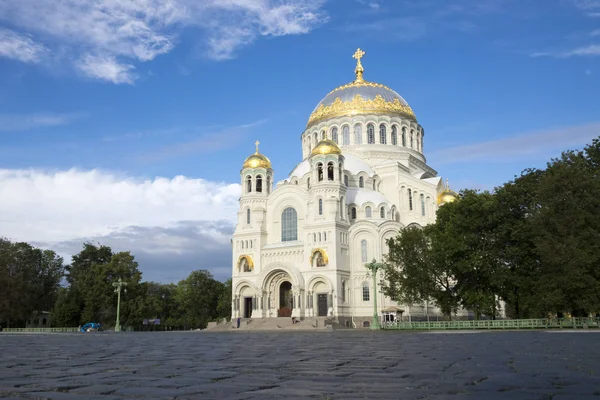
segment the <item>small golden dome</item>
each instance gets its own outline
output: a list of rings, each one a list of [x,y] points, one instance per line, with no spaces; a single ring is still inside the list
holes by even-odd
[[[328,139],[322,139],[315,147],[310,154],[315,155],[319,154],[324,155],[332,154],[341,155],[341,150],[337,144],[333,141]]]
[[[459,198],[457,193],[450,189],[448,182],[447,181],[445,188],[445,190],[438,195],[438,200],[437,198],[438,205],[440,205],[450,203],[455,201]]]
[[[260,142],[257,141],[255,144],[256,146],[256,152],[250,156],[246,159],[243,165],[243,169],[250,168],[260,168],[271,169],[271,162],[267,157],[263,155],[258,152],[258,146]]]

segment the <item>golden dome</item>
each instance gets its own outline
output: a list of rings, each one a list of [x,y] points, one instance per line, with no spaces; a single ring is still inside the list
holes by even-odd
[[[363,76],[364,69],[360,60],[365,54],[360,48],[353,56],[357,61],[357,65],[355,70],[356,78],[353,82],[338,87],[325,96],[313,111],[310,116],[306,127],[308,127],[321,121],[336,117],[348,115],[380,114],[391,115],[399,115],[410,119],[416,121],[415,115],[408,103],[397,93],[388,87],[378,83],[364,81]]]
[[[445,190],[438,195],[438,200],[437,198],[438,205],[440,205],[450,203],[455,201],[459,198],[457,193],[450,189],[448,182],[447,181],[445,188]]]
[[[333,141],[328,139],[322,139],[315,147],[310,154],[315,155],[326,155],[330,154],[341,155],[341,150],[337,144]]]
[[[255,143],[256,147],[256,152],[250,156],[246,159],[243,165],[243,169],[250,168],[260,168],[271,169],[271,162],[267,157],[263,155],[258,152],[258,147],[259,143],[258,141]]]

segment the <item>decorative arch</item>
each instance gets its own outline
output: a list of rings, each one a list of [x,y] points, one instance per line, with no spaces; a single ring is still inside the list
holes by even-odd
[[[237,267],[239,272],[253,272],[254,268],[254,263],[252,257],[249,255],[241,255],[238,259],[238,260],[236,264]]]
[[[263,273],[262,271],[256,282],[260,282],[262,289],[267,291],[269,282],[274,276],[281,272],[285,273],[290,280],[294,288],[304,289],[305,285],[304,279],[297,269],[293,267],[283,263],[279,262],[275,262],[265,266]]]
[[[309,259],[309,262],[311,266],[320,267],[325,267],[328,265],[329,261],[328,256],[325,250],[320,248],[316,248],[312,250],[311,255]]]
[[[306,286],[308,290],[312,290],[316,284],[323,282],[327,287],[327,291],[331,291],[333,287],[330,280],[326,276],[322,275],[319,274],[314,276],[307,282],[307,286]]]

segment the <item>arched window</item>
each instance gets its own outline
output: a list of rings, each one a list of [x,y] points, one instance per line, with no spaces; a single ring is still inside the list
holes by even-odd
[[[324,140],[325,138],[325,130],[322,130],[321,133],[321,140]]]
[[[311,177],[307,178],[307,189],[310,189],[310,178]]]
[[[335,143],[338,143],[338,131],[337,127],[333,127],[331,131],[332,139]]]
[[[405,147],[406,147],[406,129],[404,126],[402,129],[402,146]]]
[[[313,233],[313,242],[317,242],[317,238],[316,233]]]
[[[342,281],[341,288],[341,296],[342,302],[346,302],[346,282],[344,281]]]
[[[410,139],[410,148],[414,148],[414,130],[411,130]]]
[[[351,209],[351,219],[355,219],[357,218],[357,214],[356,209],[357,208],[353,207]]]
[[[328,176],[328,180],[330,181],[334,181],[334,164],[331,162],[329,163],[328,164],[327,172]]]
[[[373,180],[373,190],[376,191],[377,189],[377,181],[375,180]]]
[[[380,218],[385,218],[385,208],[382,206],[380,209]]]
[[[293,241],[297,240],[297,213],[294,208],[288,207],[283,211],[282,216],[282,223],[281,227],[282,231],[282,241]]]
[[[270,193],[271,185],[271,180],[270,176],[267,176],[266,185],[267,183],[266,191],[268,195]],[[296,180],[296,184],[298,183]]]
[[[380,124],[380,144],[386,144],[387,142],[387,140],[386,135],[387,137],[386,127],[384,124]]]
[[[372,210],[370,206],[367,206],[365,209],[365,214],[366,218],[371,218],[372,216]]]
[[[412,195],[412,190],[410,189],[408,189],[408,194],[409,206],[409,210],[411,210],[412,212],[413,208]]]
[[[417,150],[421,151],[421,135],[418,131],[417,134]]]
[[[392,126],[391,139],[392,145],[397,145],[397,126],[393,125],[395,126]]]
[[[364,179],[365,178],[361,177],[359,179],[359,186],[360,188],[364,188]]]
[[[320,231],[318,234],[318,241],[321,242],[321,238],[322,238]]]
[[[365,263],[368,261],[367,246],[367,242],[364,238],[361,242],[361,260],[364,264]]]
[[[364,282],[366,283],[363,283],[362,292],[362,297],[364,302],[370,301],[370,291],[368,283]]]
[[[318,179],[319,183],[321,181],[323,181],[323,165],[322,163],[318,163],[317,165]]]
[[[345,175],[344,178],[344,183],[347,188],[349,184],[349,179],[348,175]]]
[[[342,127],[343,145],[349,145],[350,143],[350,136],[349,127],[350,126],[346,125]]]
[[[323,200],[321,199],[319,199],[318,204],[318,211],[319,215],[322,215],[323,213]]]
[[[262,193],[262,176],[258,175],[256,179],[256,192]]]
[[[357,144],[362,144],[362,127],[360,124],[356,124],[354,127],[354,143]]]
[[[251,212],[249,208],[248,207],[246,214],[247,225],[248,224],[250,224],[251,220]]]
[[[315,147],[318,142],[318,136],[317,132],[314,132],[313,137],[314,135],[314,139]]]
[[[421,211],[421,215],[424,216],[426,215],[426,211],[425,204],[424,194],[420,194]]]
[[[251,176],[247,176],[246,181],[246,191],[247,193],[251,193],[252,191],[252,180]]]
[[[343,167],[341,163],[338,166],[338,170],[339,176],[338,178],[341,183],[342,179]]]
[[[367,127],[367,132],[368,144],[374,144],[375,142],[374,129],[374,125],[372,124],[368,124]]]

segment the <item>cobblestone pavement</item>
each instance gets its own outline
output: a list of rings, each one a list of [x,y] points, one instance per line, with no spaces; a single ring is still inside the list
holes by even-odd
[[[228,333],[186,332],[160,333],[118,333],[110,332],[71,334],[0,334],[0,397],[38,399],[131,399],[136,398],[247,399],[372,399],[561,399],[600,398],[600,331],[560,332],[483,332],[421,333],[354,331],[259,333],[236,332]]]

